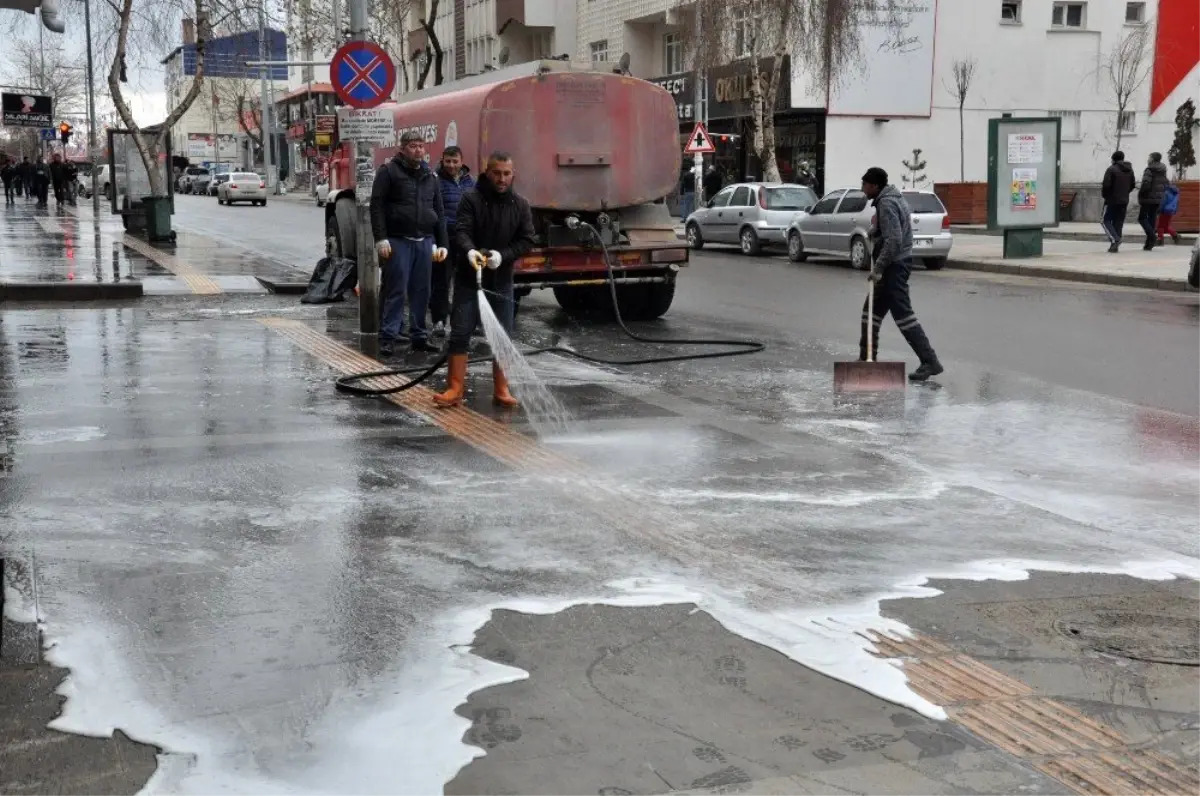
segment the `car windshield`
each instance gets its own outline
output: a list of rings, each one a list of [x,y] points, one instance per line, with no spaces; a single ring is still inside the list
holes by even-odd
[[[943,205],[935,194],[920,192],[903,192],[903,196],[907,201],[913,213],[933,213],[940,214],[945,212]]]
[[[764,188],[766,194],[766,208],[772,210],[801,210],[810,208],[818,201],[814,191],[805,186],[788,186]]]
[[[219,174],[215,176],[215,180],[218,184],[229,180],[231,175],[227,174]]]
[[[193,176],[197,176],[208,175],[208,170],[201,168],[194,167],[188,169],[188,174]]]

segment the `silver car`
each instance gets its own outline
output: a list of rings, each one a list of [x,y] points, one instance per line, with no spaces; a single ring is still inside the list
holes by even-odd
[[[218,204],[231,205],[236,202],[243,201],[253,204],[265,206],[267,202],[265,180],[256,173],[238,172],[230,175],[219,183],[217,189]],[[218,180],[227,175],[217,175]]]
[[[787,231],[787,241],[789,260],[802,263],[809,255],[831,255],[848,258],[855,269],[868,270],[871,262],[871,244],[875,230],[875,211],[864,193],[857,189],[840,189],[829,192],[808,212],[796,218]],[[912,210],[913,256],[922,260],[927,268],[934,270],[943,268],[952,246],[952,236],[947,212],[936,194],[926,191],[902,191]]]
[[[787,242],[786,231],[797,214],[812,207],[818,202],[813,190],[801,185],[774,183],[738,183],[723,188],[702,207],[689,215],[685,226],[687,241],[692,248],[700,249],[707,243],[721,243],[738,244],[744,254],[757,256],[766,245],[783,245]]]

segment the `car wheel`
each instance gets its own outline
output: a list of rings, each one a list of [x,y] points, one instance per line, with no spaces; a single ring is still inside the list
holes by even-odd
[[[704,245],[704,240],[701,232],[697,224],[693,222],[687,225],[686,230],[686,237],[689,247],[696,250],[702,249]]]
[[[259,205],[264,208],[267,204],[267,200],[264,199],[259,202]]]
[[[739,236],[740,247],[743,254],[750,256],[754,256],[761,253],[761,244],[755,231],[751,227],[746,227],[741,232]]]
[[[946,258],[937,257],[939,258],[924,258],[924,264],[927,270],[941,270],[946,265]]]
[[[219,206],[220,205],[224,204],[224,201],[218,196],[217,201]]]
[[[870,260],[866,240],[860,236],[856,236],[851,240],[850,255],[851,264],[855,269],[864,271],[870,269]]]
[[[1188,283],[1193,288],[1200,288],[1200,257],[1196,257],[1194,256],[1191,262],[1188,277]]]
[[[807,260],[808,255],[803,249],[803,243],[800,234],[794,231],[788,235],[788,254],[790,262],[803,262]]]

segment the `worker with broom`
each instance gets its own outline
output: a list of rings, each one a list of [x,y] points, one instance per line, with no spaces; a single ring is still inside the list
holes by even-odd
[[[898,188],[889,184],[887,172],[879,167],[870,167],[862,177],[862,190],[872,202],[878,219],[870,278],[873,283],[873,317],[868,317],[870,302],[864,303],[860,349],[860,362],[868,359],[868,322],[873,323],[874,348],[878,349],[878,336],[883,319],[890,311],[897,326],[920,360],[920,366],[908,376],[911,381],[924,381],[944,371],[912,307],[909,295],[909,278],[912,266],[913,239],[910,207]]]
[[[464,398],[470,336],[480,321],[479,297],[482,290],[506,332],[512,336],[515,312],[513,274],[515,261],[535,247],[535,233],[530,204],[513,190],[514,169],[511,156],[503,151],[489,155],[484,174],[480,176],[474,189],[464,193],[457,209],[457,220],[453,238],[458,260],[455,264],[448,365],[447,390],[434,396],[436,406],[447,408],[461,404]],[[493,360],[494,402],[501,407],[512,408],[519,404],[511,394],[507,380],[499,362]]]

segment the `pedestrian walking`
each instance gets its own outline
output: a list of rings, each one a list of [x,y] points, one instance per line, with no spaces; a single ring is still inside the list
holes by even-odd
[[[447,255],[447,227],[439,179],[424,161],[425,150],[423,134],[410,130],[402,135],[399,153],[378,169],[372,190],[370,213],[376,249],[382,265],[382,318],[380,334],[380,355],[385,357],[393,355],[396,341],[402,337],[406,297],[409,304],[409,337],[413,352],[440,352],[439,348],[429,343],[426,316],[429,304],[433,261],[444,261]]]
[[[1169,181],[1166,164],[1162,163],[1162,155],[1158,152],[1152,152],[1149,157],[1147,166],[1143,173],[1138,192],[1139,210],[1138,220],[1146,235],[1146,239],[1143,249],[1148,251],[1153,249],[1157,241],[1157,216],[1165,195]]]
[[[1108,253],[1117,253],[1123,237],[1123,228],[1127,214],[1129,197],[1137,184],[1132,164],[1125,160],[1125,154],[1119,150],[1112,154],[1111,163],[1104,173],[1102,183],[1102,196],[1104,203],[1101,225],[1110,242]]]
[[[819,182],[815,173],[811,171],[808,161],[801,161],[799,168],[794,178],[794,183],[808,187],[814,191],[818,197],[821,195],[819,189]]]
[[[49,166],[39,154],[33,166],[33,182],[37,199],[37,206],[43,208],[48,207],[48,195],[51,179],[51,174]]]
[[[65,168],[61,155],[53,153],[49,167],[51,183],[53,188],[55,199],[58,205],[64,204]]]
[[[723,185],[723,178],[721,174],[714,165],[710,165],[707,170],[702,179],[702,185],[705,197],[710,200],[720,191]]]
[[[1169,235],[1174,243],[1178,245],[1180,241],[1179,235],[1172,225],[1173,216],[1178,212],[1179,200],[1179,188],[1173,183],[1168,183],[1164,194],[1164,198],[1160,207],[1156,225],[1157,245],[1163,245],[1165,241],[1165,236]]]
[[[457,254],[454,239],[458,205],[464,193],[475,187],[475,180],[468,167],[464,164],[461,149],[455,145],[444,148],[437,173],[440,183],[448,236],[448,256],[441,263],[433,263],[430,308],[434,336],[445,336],[449,331],[451,303],[451,287]]]
[[[13,161],[6,156],[2,166],[0,166],[0,179],[3,183],[5,199],[5,204],[14,204],[15,200],[14,183],[17,183],[17,170]]]
[[[36,191],[34,166],[29,160],[29,156],[23,156],[22,162],[18,167],[18,177],[21,183],[21,188],[27,201],[34,199]]]
[[[435,396],[435,405],[445,408],[460,404],[464,398],[470,336],[479,321],[477,270],[482,270],[482,285],[489,303],[506,332],[513,334],[515,308],[513,278],[514,262],[535,246],[535,234],[530,204],[513,190],[515,169],[511,156],[504,152],[496,152],[489,156],[485,172],[479,179],[475,188],[464,195],[458,207],[455,233],[456,259],[454,269],[453,309],[449,342],[449,371],[446,391]],[[519,401],[511,395],[505,375],[499,363],[493,360],[494,402],[503,407],[516,407]]]
[[[695,169],[692,164],[685,162],[681,169],[680,178],[680,218],[685,221],[695,211],[696,192],[696,178]]]
[[[890,311],[897,326],[920,360],[920,366],[908,376],[911,381],[924,381],[943,372],[943,368],[912,307],[909,292],[909,277],[911,272],[913,244],[910,207],[900,191],[889,183],[886,171],[879,167],[870,167],[862,177],[862,190],[873,203],[877,219],[877,228],[870,279],[873,283],[874,316],[869,318],[866,301],[863,310],[860,341],[860,362],[867,359],[867,322],[873,323],[873,337],[877,351],[882,321]]]
[[[67,160],[65,164],[65,173],[66,195],[67,200],[70,205],[75,206],[78,189],[78,165],[73,161]]]

